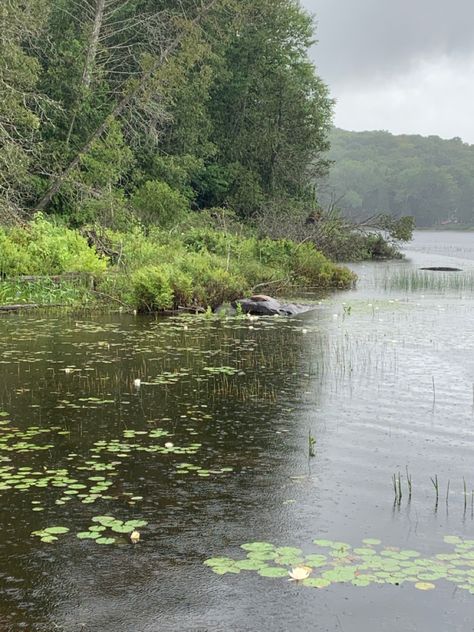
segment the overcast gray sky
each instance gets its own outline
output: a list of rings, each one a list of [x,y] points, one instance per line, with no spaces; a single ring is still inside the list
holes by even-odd
[[[314,58],[320,74],[330,87],[332,94],[337,100],[335,123],[342,128],[355,130],[374,129],[385,129],[395,133],[435,134],[447,138],[459,136],[467,142],[474,143],[474,0],[302,0],[302,5],[317,16],[319,44],[314,48]]]

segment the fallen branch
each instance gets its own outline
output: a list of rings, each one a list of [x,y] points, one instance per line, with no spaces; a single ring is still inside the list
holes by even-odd
[[[66,305],[60,304],[15,304],[11,305],[4,305],[0,306],[0,312],[11,312],[18,311],[26,309],[40,309],[56,307],[66,307]]]
[[[252,288],[252,292],[255,293],[258,289],[280,284],[282,288],[283,287],[287,286],[291,283],[291,279],[287,277],[286,278],[273,281],[268,281],[257,285]]]
[[[128,311],[132,312],[134,311],[130,306],[123,302],[121,300],[107,294],[95,290],[91,290],[92,293],[98,296],[100,296],[107,299],[120,304],[121,306],[125,307]]]

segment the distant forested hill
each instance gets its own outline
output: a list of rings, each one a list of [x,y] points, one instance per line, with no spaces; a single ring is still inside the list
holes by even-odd
[[[350,132],[335,128],[332,133],[330,158],[335,161],[321,201],[325,203],[343,196],[337,203],[343,212],[353,217],[365,217],[378,213],[389,213],[396,216],[414,215],[418,226],[452,225],[457,224],[474,226],[474,145],[464,144],[460,138],[444,140],[436,136],[425,137],[404,135],[396,136],[384,131],[364,132]]]

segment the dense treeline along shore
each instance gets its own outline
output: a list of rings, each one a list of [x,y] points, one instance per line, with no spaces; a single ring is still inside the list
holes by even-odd
[[[2,34],[0,62],[0,219],[0,302],[67,303],[107,300],[138,310],[215,306],[254,290],[308,286],[323,288],[349,287],[354,281],[353,273],[329,261],[393,255],[394,251],[381,235],[355,229],[331,209],[325,212],[318,203],[316,182],[328,172],[328,138],[332,117],[332,101],[308,56],[315,25],[296,0],[212,0],[206,2],[67,0],[59,2],[14,0],[2,6]],[[52,280],[25,281],[22,277],[57,275],[83,272],[93,276],[93,288]],[[379,227],[404,240],[410,233],[411,225],[382,218]]]
[[[474,146],[463,142],[459,137],[447,140],[435,136],[425,137],[417,135],[393,135],[385,131],[363,132],[350,132],[336,128],[330,133],[331,149],[329,155],[334,162],[323,196],[335,196],[345,214],[357,218],[380,212],[392,215],[413,215],[419,228],[466,230],[474,227]]]

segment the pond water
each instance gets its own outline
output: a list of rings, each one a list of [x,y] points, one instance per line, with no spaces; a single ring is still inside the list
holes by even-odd
[[[0,319],[0,480],[2,535],[0,546],[0,630],[129,632],[174,631],[286,631],[291,629],[352,632],[473,630],[474,580],[474,234],[419,232],[402,262],[353,265],[360,278],[357,289],[323,298],[314,311],[298,319],[159,319],[82,314],[5,316]],[[288,582],[287,571],[303,563],[312,568],[309,582]],[[452,266],[464,269],[459,273],[420,272],[420,266]],[[138,544],[129,542],[132,527],[141,533]],[[309,436],[314,439],[314,457],[309,456]]]

